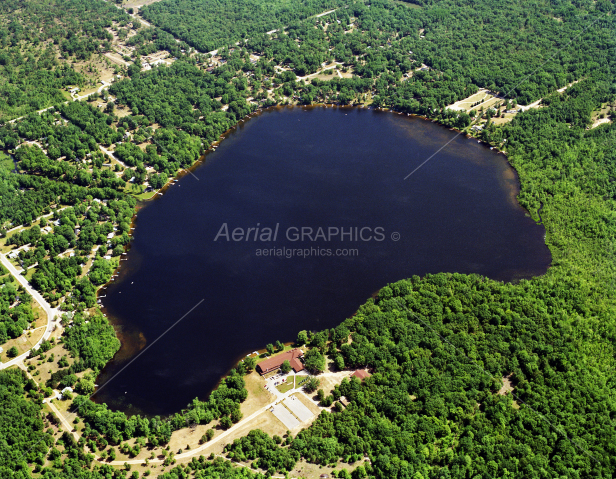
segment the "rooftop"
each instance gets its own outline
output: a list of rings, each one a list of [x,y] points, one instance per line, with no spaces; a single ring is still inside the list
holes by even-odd
[[[366,370],[356,370],[351,376],[351,377],[355,377],[361,380],[366,379],[364,378],[370,377],[370,373]]]
[[[303,357],[303,352],[299,349],[296,348],[261,361],[257,366],[257,370],[262,374],[275,370],[281,367],[284,361],[288,360],[292,368],[295,372],[302,371],[304,367],[299,358]]]

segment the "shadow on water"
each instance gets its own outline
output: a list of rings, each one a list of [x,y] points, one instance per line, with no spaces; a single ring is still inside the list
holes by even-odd
[[[228,133],[216,151],[208,154],[176,183],[139,210],[133,242],[116,280],[107,287],[103,304],[123,343],[119,353],[97,378],[100,385],[113,378],[95,397],[113,408],[152,415],[172,413],[186,406],[194,397],[204,398],[240,358],[272,341],[292,341],[300,329],[315,330],[335,327],[385,284],[416,275],[443,271],[481,274],[497,280],[512,281],[544,274],[551,261],[542,226],[535,223],[516,201],[519,189],[517,176],[502,154],[448,129],[422,119],[366,109],[313,107],[292,109],[281,107],[260,112],[258,121],[246,121]],[[382,228],[382,242],[334,238],[329,242],[320,237],[295,241],[285,233],[300,228],[358,228]],[[230,236],[235,228],[279,228],[278,238],[267,241],[214,239],[226,223]],[[333,254],[305,257],[265,256],[263,252],[297,249],[331,250]],[[406,181],[408,174],[449,140],[450,144]],[[203,299],[203,303],[154,344],[154,340]],[[147,345],[152,345],[120,374],[113,376]],[[338,256],[336,250],[357,250],[357,254]]]

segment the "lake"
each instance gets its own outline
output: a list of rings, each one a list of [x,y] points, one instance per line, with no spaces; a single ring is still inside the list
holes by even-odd
[[[514,281],[545,273],[551,261],[543,226],[536,224],[516,201],[519,188],[517,175],[504,157],[475,140],[423,119],[367,109],[313,107],[269,109],[239,126],[189,174],[139,210],[131,248],[117,278],[101,294],[104,311],[116,326],[123,348],[96,380],[102,387],[94,398],[116,409],[150,415],[174,413],[197,397],[204,400],[217,383],[243,356],[276,341],[291,342],[300,330],[319,330],[336,326],[386,284],[415,275],[440,272],[478,273],[497,280]],[[446,143],[446,147],[408,178],[404,178]]]

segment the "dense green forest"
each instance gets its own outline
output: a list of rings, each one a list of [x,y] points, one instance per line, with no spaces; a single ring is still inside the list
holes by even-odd
[[[596,308],[590,295],[563,289],[559,295],[542,280],[523,281],[516,285],[498,283],[481,277],[456,274],[441,274],[397,282],[381,289],[378,298],[363,305],[355,316],[329,332],[330,345],[326,348],[331,358],[341,354],[347,367],[373,367],[373,374],[366,382],[344,380],[333,392],[334,401],[343,396],[351,403],[339,412],[322,412],[316,422],[282,447],[256,433],[236,441],[228,449],[232,458],[255,460],[262,469],[289,470],[301,456],[321,464],[335,463],[340,456],[352,464],[368,455],[375,477],[436,477],[611,477],[616,456],[613,423],[616,405],[613,399],[613,356],[614,326],[605,324],[610,315]],[[506,378],[515,386],[514,394],[498,394]],[[346,342],[350,332],[353,342]]]
[[[284,27],[290,24],[341,6],[346,3],[341,0],[312,0],[297,2],[290,0],[241,0],[230,2],[222,2],[211,0],[170,0],[160,3],[153,3],[142,9],[144,18],[203,52],[211,51],[219,47],[231,44],[259,33],[263,33]]]
[[[469,133],[470,125],[487,119],[477,137],[505,152],[521,178],[520,204],[544,224],[554,264],[544,276],[510,285],[475,276],[443,273],[387,285],[339,327],[308,337],[313,357],[324,355],[339,368],[369,367],[373,375],[363,382],[346,380],[321,402],[328,407],[312,426],[280,442],[258,430],[226,446],[228,459],[249,462],[269,474],[290,471],[301,459],[329,466],[341,459],[354,468],[353,477],[397,478],[614,477],[616,455],[614,384],[616,297],[616,128],[612,121],[590,129],[597,111],[616,99],[615,8],[609,0],[541,3],[425,1],[407,3],[382,0],[363,2],[219,1],[163,0],[140,10],[153,27],[141,30],[126,43],[137,48],[123,79],[85,102],[66,102],[59,89],[84,83],[84,78],[55,54],[78,60],[109,49],[111,23],[125,25],[133,21],[123,9],[99,0],[4,2],[0,8],[0,120],[27,114],[22,120],[0,126],[0,147],[13,153],[19,174],[0,167],[0,233],[22,224],[28,229],[7,235],[7,245],[21,247],[17,260],[24,268],[38,264],[29,282],[52,303],[73,314],[62,340],[75,361],[56,370],[45,384],[36,384],[18,371],[0,371],[0,471],[4,477],[83,478],[125,478],[128,473],[93,461],[97,445],[116,445],[135,437],[149,446],[167,445],[173,432],[190,424],[218,423],[225,429],[241,420],[240,403],[248,396],[243,376],[255,365],[241,362],[206,400],[197,399],[171,418],[128,416],[88,399],[94,388],[93,375],[78,379],[85,370],[100,371],[120,347],[111,325],[96,309],[96,287],[109,281],[118,257],[130,240],[130,222],[137,202],[130,193],[163,186],[179,169],[189,167],[221,134],[258,108],[276,104],[368,104],[426,116]],[[68,386],[80,393],[72,404],[86,425],[79,443],[69,433],[56,440],[42,430],[55,418],[41,416],[40,400],[54,388]],[[20,335],[33,319],[29,299],[4,273],[0,277],[0,343]],[[256,473],[224,461],[199,458],[158,477],[260,477]],[[501,95],[502,105],[487,111],[452,111],[445,107],[478,91],[485,87]],[[179,58],[169,67],[143,68],[138,56],[162,49]],[[541,100],[541,107],[520,113],[500,126],[491,120],[504,109]],[[304,78],[326,65],[339,75]],[[217,60],[190,51],[189,45],[203,53],[219,47]],[[31,355],[41,357],[53,344],[46,342]],[[57,107],[41,114],[30,112],[53,104]],[[113,148],[115,162],[99,148]]]
[[[0,292],[0,344],[4,344],[7,341],[21,336],[24,330],[29,328],[30,324],[34,321],[31,304],[32,299],[21,286],[17,287],[12,276],[7,274],[6,268],[2,267],[5,270],[0,278],[2,285]]]
[[[4,478],[23,478],[30,477],[28,463],[32,463],[39,457],[43,457],[53,441],[53,437],[43,431],[43,422],[40,416],[40,405],[34,401],[26,399],[24,395],[26,391],[36,391],[37,387],[36,383],[28,379],[23,371],[16,369],[12,370],[0,371],[0,475]]]
[[[60,90],[67,86],[84,85],[85,77],[59,58],[58,54],[77,60],[88,60],[93,53],[108,50],[113,36],[107,29],[114,22],[127,23],[130,18],[124,11],[107,2],[87,0],[65,0],[59,1],[33,0],[7,0],[0,3],[0,122],[33,111],[67,100]]]
[[[76,442],[71,434],[65,432],[55,440],[50,424],[57,423],[57,419],[51,414],[45,414],[42,410],[36,383],[28,379],[25,373],[18,369],[0,371],[0,474],[3,479],[23,479],[32,477],[30,464],[34,464],[33,471],[36,477],[47,479],[126,479],[128,472],[105,464],[93,464],[94,456],[85,450],[83,441]],[[188,464],[179,466],[160,476],[166,479],[185,477],[191,473],[198,478],[213,477],[229,479],[236,478],[260,479],[266,476],[240,468],[236,468],[229,462],[219,458],[213,461],[206,461],[203,455]],[[139,477],[132,474],[131,478]]]
[[[203,52],[243,39],[248,47],[269,58],[277,53],[287,56],[278,60],[295,68],[300,67],[311,60],[322,61],[330,55],[345,63],[360,63],[362,76],[374,77],[390,69],[398,81],[405,61],[419,61],[442,73],[445,80],[455,80],[462,88],[468,83],[498,91],[527,104],[593,71],[595,65],[611,62],[609,45],[613,43],[613,18],[607,14],[613,7],[610,1],[575,5],[565,2],[550,4],[529,4],[524,7],[504,1],[475,2],[471,8],[460,8],[455,2],[441,1],[434,8],[416,9],[387,1],[355,2],[339,8],[334,14],[301,22],[303,4],[290,4],[296,13],[279,23],[289,26],[285,35],[281,31],[270,36],[263,33],[278,26],[271,22],[276,21],[276,8],[266,2],[193,2],[189,0],[168,0],[152,4],[142,10],[146,18]],[[227,32],[222,41],[209,41],[219,30]],[[315,12],[328,10],[326,5],[309,5]],[[347,30],[350,18],[354,18],[354,29]],[[334,20],[323,33],[323,22]],[[248,27],[239,19],[251,18]],[[558,53],[548,58],[544,52]],[[316,31],[308,26],[321,25]],[[253,9],[262,9],[263,13],[255,13]]]

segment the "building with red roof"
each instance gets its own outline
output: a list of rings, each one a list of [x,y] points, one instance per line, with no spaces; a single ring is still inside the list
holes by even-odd
[[[260,374],[265,374],[280,368],[285,361],[288,360],[291,367],[296,373],[304,369],[304,365],[301,361],[304,352],[296,348],[262,361],[255,367]]]
[[[357,370],[350,376],[353,377],[357,378],[361,381],[363,381],[365,378],[370,377],[370,373],[366,370]]]

